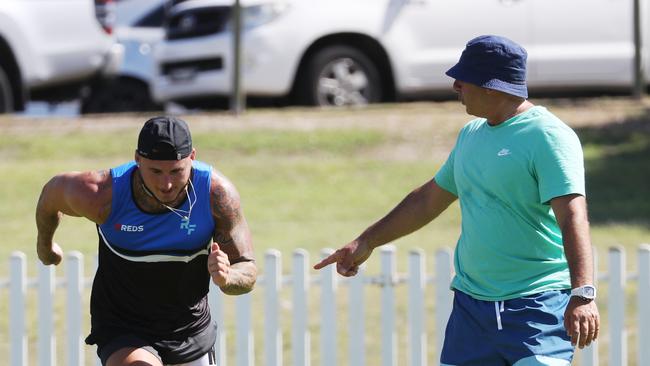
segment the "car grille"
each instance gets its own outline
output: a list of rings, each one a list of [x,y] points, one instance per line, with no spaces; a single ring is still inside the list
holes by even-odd
[[[195,60],[178,62],[170,62],[161,64],[162,70],[163,75],[172,75],[176,73],[180,73],[189,71],[194,72],[214,70],[221,70],[223,67],[223,61],[221,57],[213,58]]]
[[[166,32],[166,39],[171,40],[195,37],[219,33],[224,31],[228,23],[230,16],[230,7],[226,6],[220,6],[218,7],[207,7],[187,10],[171,16],[167,23]]]

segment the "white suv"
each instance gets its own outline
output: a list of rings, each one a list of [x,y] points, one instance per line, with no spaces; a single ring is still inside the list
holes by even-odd
[[[100,72],[113,72],[123,52],[110,35],[110,8],[113,0],[43,0],[0,0],[0,113],[24,110],[27,100],[59,101],[78,97],[82,86],[84,86]],[[99,21],[105,21],[106,29]]]
[[[458,58],[466,42],[477,35],[496,34],[508,37],[525,46],[529,52],[529,84],[531,91],[559,89],[604,88],[629,88],[633,79],[632,5],[630,1],[620,0],[458,0],[448,1],[426,0],[243,0],[243,87],[248,96],[291,97],[293,101],[315,105],[354,105],[450,91],[451,80],[443,74]],[[231,0],[189,0],[174,6],[169,14],[166,39],[155,52],[159,68],[153,90],[154,98],[161,102],[173,101],[180,102],[211,96],[225,96],[231,92],[232,68]]]

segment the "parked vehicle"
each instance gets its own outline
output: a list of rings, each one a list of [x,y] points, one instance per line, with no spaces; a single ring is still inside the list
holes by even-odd
[[[165,0],[122,0],[115,5],[115,22],[114,33],[116,40],[124,49],[124,56],[114,73],[95,80],[85,92],[81,102],[81,113],[91,113],[158,110],[163,109],[160,105],[154,102],[151,97],[150,84],[155,72],[156,66],[152,53],[156,45],[164,36],[163,26],[165,10]]]
[[[77,98],[83,86],[89,83],[100,74],[112,72],[122,56],[122,48],[115,44],[111,34],[111,0],[29,0],[1,0],[0,5],[0,113],[7,113],[24,110],[28,100],[38,100],[54,102]]]
[[[443,74],[458,58],[467,40],[481,34],[496,34],[508,37],[525,46],[529,52],[529,83],[531,91],[629,88],[633,79],[632,3],[624,0],[508,0],[475,1],[471,0],[438,1],[428,0],[243,0],[243,86],[248,96],[285,97],[304,104],[333,106],[362,104],[450,92],[451,80]],[[159,101],[189,102],[196,98],[228,95],[231,91],[232,69],[231,0],[189,0],[175,5],[169,13],[165,40],[157,47],[156,56],[159,67],[153,86],[154,98]]]

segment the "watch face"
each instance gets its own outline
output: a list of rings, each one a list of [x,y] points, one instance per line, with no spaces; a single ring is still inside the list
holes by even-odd
[[[584,299],[591,300],[595,299],[596,297],[596,288],[593,286],[589,285],[585,285],[574,289],[570,292],[572,296],[577,296]]]

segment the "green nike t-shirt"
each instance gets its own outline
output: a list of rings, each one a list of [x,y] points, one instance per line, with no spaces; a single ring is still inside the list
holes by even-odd
[[[447,160],[435,177],[436,183],[459,198],[462,216],[462,231],[455,250],[454,264],[456,273],[451,286],[478,299],[492,301],[505,300],[544,291],[570,288],[570,275],[564,252],[561,232],[550,204],[550,199],[569,194],[585,195],[583,155],[580,142],[574,131],[543,107],[536,106],[496,126],[491,126],[482,118],[470,121],[460,132],[455,146]]]

